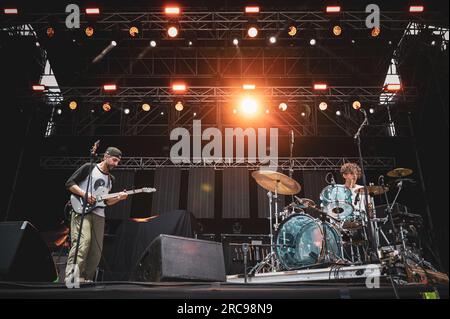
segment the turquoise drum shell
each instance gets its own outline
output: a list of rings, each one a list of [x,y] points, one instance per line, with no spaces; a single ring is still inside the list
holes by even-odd
[[[276,247],[275,251],[280,262],[284,269],[288,270],[297,269],[313,265],[319,262],[319,257],[324,256],[323,237],[321,222],[315,219],[310,216],[303,213],[298,213],[290,216],[281,224],[277,232],[275,241]],[[327,237],[327,247],[329,252],[335,257],[342,258],[342,246],[340,233],[331,225],[325,222]]]
[[[350,189],[343,185],[327,185],[322,191],[320,195],[321,207],[332,217],[343,221],[352,218],[354,210],[352,202],[352,193]],[[333,212],[333,209],[338,208],[338,207],[343,209],[343,212],[339,214]]]

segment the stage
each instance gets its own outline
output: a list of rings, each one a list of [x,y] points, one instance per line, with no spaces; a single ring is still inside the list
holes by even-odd
[[[38,283],[30,284],[22,283],[0,282],[0,299],[79,299],[108,299],[112,298],[125,299],[257,299],[397,299],[392,285],[383,282],[379,288],[369,289],[362,283],[283,283],[257,284],[240,284],[216,282],[212,283],[198,282],[168,282],[164,283],[122,282],[107,282],[87,284],[81,284],[79,289],[68,289],[64,284],[54,283]],[[409,284],[396,287],[399,299],[424,299],[424,293],[435,292],[435,287],[441,299],[448,299],[448,286],[442,285],[432,286],[416,284]]]

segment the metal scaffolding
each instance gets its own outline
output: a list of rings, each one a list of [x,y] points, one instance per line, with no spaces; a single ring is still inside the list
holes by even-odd
[[[116,169],[125,170],[154,170],[160,168],[177,168],[184,169],[208,167],[220,170],[221,169],[239,167],[247,168],[253,170],[271,164],[277,164],[279,168],[284,171],[289,170],[290,160],[288,157],[280,157],[277,161],[273,161],[261,163],[258,158],[230,159],[224,159],[220,162],[216,162],[212,163],[201,159],[195,162],[192,160],[187,163],[173,163],[169,157],[123,157],[120,164]],[[359,158],[349,157],[293,157],[293,170],[339,170],[344,163],[351,162],[358,162]],[[40,162],[41,169],[75,169],[89,161],[89,157],[55,157],[57,156],[41,157]],[[365,169],[372,170],[390,170],[396,166],[395,158],[389,157],[367,157],[363,159]]]

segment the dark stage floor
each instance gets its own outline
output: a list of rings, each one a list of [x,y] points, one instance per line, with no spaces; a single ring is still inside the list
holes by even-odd
[[[392,285],[384,283],[378,289],[367,289],[364,284],[358,283],[353,284],[345,283],[307,283],[250,284],[183,282],[168,283],[106,282],[90,284],[81,284],[81,289],[67,289],[64,284],[55,283],[39,284],[0,282],[0,298],[37,298],[41,299],[72,298],[131,298],[136,299],[140,298],[157,299],[375,299],[395,299],[396,296]],[[424,299],[423,293],[437,290],[441,299],[448,299],[448,286],[444,285],[430,286],[414,284],[396,286],[399,299]]]

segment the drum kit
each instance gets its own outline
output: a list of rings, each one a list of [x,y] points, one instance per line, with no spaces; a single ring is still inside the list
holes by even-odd
[[[379,235],[383,231],[377,225],[381,222],[386,223],[388,216],[384,219],[376,218],[374,197],[385,194],[389,191],[389,187],[384,185],[384,178],[381,186],[370,184],[364,188],[357,189],[354,194],[344,185],[339,185],[333,182],[324,188],[320,194],[320,205],[307,198],[300,198],[296,196],[301,190],[301,185],[291,177],[278,172],[261,170],[253,172],[252,176],[260,187],[268,191],[269,205],[270,240],[270,252],[265,259],[250,270],[248,274],[256,274],[260,272],[274,272],[282,270],[294,270],[339,264],[345,265],[360,264],[368,260],[369,238],[374,238],[379,248]],[[398,168],[386,173],[390,177],[397,178],[395,182],[398,187],[398,193],[391,205],[387,202],[389,208],[393,208],[406,176],[413,174],[411,169]],[[369,200],[367,215],[362,204],[358,206],[354,198],[365,194],[366,189]],[[293,202],[279,210],[279,200],[278,195],[292,195]],[[376,236],[371,237],[367,235],[369,222]]]

